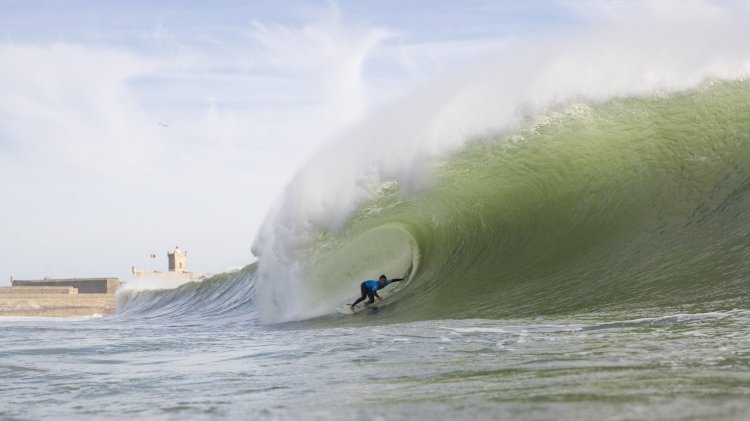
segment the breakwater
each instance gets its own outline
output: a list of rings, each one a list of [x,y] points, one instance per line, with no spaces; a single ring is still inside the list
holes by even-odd
[[[0,316],[32,317],[36,316],[51,317],[69,317],[112,313],[115,309],[115,294],[99,293],[79,293],[78,288],[67,286],[14,286],[10,287],[0,287]]]

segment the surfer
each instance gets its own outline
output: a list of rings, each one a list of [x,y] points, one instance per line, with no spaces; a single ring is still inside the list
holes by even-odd
[[[399,282],[404,280],[404,278],[388,280],[385,275],[381,275],[378,281],[368,280],[361,283],[360,288],[362,296],[350,305],[350,309],[354,312],[354,306],[366,298],[369,298],[369,302],[364,305],[367,305],[373,304],[376,296],[380,302],[383,299],[378,295],[377,291],[383,288],[393,282]]]

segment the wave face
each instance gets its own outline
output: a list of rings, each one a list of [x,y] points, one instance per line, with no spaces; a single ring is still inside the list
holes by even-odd
[[[666,97],[619,99],[600,104],[578,103],[538,116],[535,122],[512,134],[487,137],[474,142],[450,158],[434,164],[431,189],[407,196],[397,182],[384,183],[338,230],[321,229],[293,270],[304,281],[291,288],[284,281],[271,295],[271,302],[290,300],[307,313],[295,313],[293,317],[324,314],[357,294],[358,282],[384,272],[394,277],[412,269],[409,281],[385,308],[398,308],[398,319],[529,317],[635,307],[732,308],[746,305],[750,258],[750,86],[747,82],[722,82]]]
[[[117,318],[125,320],[131,319],[142,320],[157,319],[161,322],[177,321],[181,323],[190,322],[201,322],[216,320],[229,324],[235,323],[252,324],[258,319],[254,303],[254,280],[257,264],[251,264],[238,271],[219,274],[198,282],[191,282],[174,289],[167,289],[140,291],[130,290],[118,291],[117,300]]]

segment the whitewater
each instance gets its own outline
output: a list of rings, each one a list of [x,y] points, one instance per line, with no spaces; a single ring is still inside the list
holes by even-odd
[[[714,16],[680,13],[665,29],[663,18],[642,19],[636,32],[621,20],[549,40],[538,39],[504,49],[499,57],[487,58],[409,98],[381,110],[322,149],[298,173],[276,203],[252,246],[259,262],[174,289],[120,292],[117,314],[105,317],[55,320],[24,318],[0,320],[0,417],[10,419],[60,418],[243,419],[613,419],[745,419],[750,411],[750,145],[750,50],[745,46],[747,10],[710,9]],[[335,308],[358,297],[359,282],[382,274],[394,278],[409,274],[404,286],[376,308],[352,316],[337,314]]]

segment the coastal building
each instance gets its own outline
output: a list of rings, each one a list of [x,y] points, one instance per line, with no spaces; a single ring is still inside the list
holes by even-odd
[[[47,277],[35,280],[18,280],[11,277],[11,287],[0,287],[0,316],[53,316],[64,317],[73,316],[100,315],[112,313],[116,310],[116,291],[127,283],[113,277],[91,278],[76,278],[56,279]],[[132,270],[134,276],[123,289],[134,290],[175,288],[183,284],[205,278],[206,274],[196,274],[188,271],[187,252],[180,250],[179,246],[172,251],[167,252],[168,262],[168,270],[164,272],[153,270],[138,270],[133,265]]]
[[[187,270],[187,252],[181,252],[178,245],[173,252],[168,252],[168,270],[171,272],[190,273]]]
[[[80,316],[111,313],[115,311],[115,292],[121,284],[118,278],[81,278],[61,279],[45,278],[38,280],[18,280],[11,277],[11,287],[0,287],[0,316],[54,316],[59,317]]]
[[[161,285],[166,288],[172,288],[188,282],[200,279],[206,276],[205,274],[199,274],[188,271],[188,252],[180,250],[179,246],[176,246],[174,250],[167,252],[168,262],[168,271],[163,271],[139,269],[132,265],[133,280],[129,281],[142,287],[146,286],[143,282],[151,280],[153,283]]]

